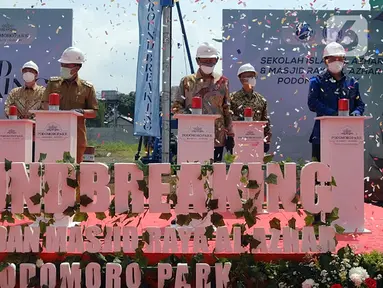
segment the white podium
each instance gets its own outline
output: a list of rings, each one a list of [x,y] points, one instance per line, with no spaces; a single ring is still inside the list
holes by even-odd
[[[177,163],[179,164],[187,162],[200,162],[202,165],[214,158],[215,130],[215,120],[220,117],[220,115],[188,114],[177,114],[173,117],[178,120],[178,133],[177,156]],[[192,228],[193,230],[197,227],[207,227],[212,225],[210,218],[212,213],[211,213],[203,220],[194,220],[187,226],[182,226],[185,227]],[[192,193],[192,188],[190,185],[190,193]]]
[[[179,164],[187,162],[198,162],[203,165],[206,162],[210,162],[210,159],[214,158],[215,124],[215,120],[221,116],[217,115],[207,115],[185,114],[177,114],[173,117],[178,120],[178,133],[177,156],[177,163]]]
[[[0,120],[0,159],[3,163],[5,158],[6,159],[13,162],[17,162],[32,163],[32,154],[33,132],[33,127],[34,121],[25,119],[11,120],[5,119],[7,120]]]
[[[235,145],[233,153],[236,157],[235,162],[243,163],[245,164],[253,162],[263,162],[264,154],[264,129],[268,121],[233,121],[233,128],[235,135]]]
[[[320,121],[321,137],[321,162],[326,163],[330,168],[333,176],[337,185],[333,187],[335,207],[339,208],[339,218],[335,223],[341,226],[345,229],[344,233],[365,233],[370,232],[364,228],[364,121],[372,117],[354,116],[324,116],[315,118]]]
[[[55,162],[63,159],[63,152],[69,152],[72,157],[76,159],[77,153],[77,117],[82,116],[80,113],[73,111],[56,111],[38,110],[36,111],[29,111],[35,114],[36,124],[35,147],[35,159],[39,159],[40,153],[47,154],[47,156],[44,162]]]

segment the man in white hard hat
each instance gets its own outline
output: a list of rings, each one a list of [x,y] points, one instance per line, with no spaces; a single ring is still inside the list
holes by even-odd
[[[311,112],[315,112],[317,117],[322,116],[334,116],[338,115],[338,100],[344,98],[349,100],[350,116],[358,116],[363,115],[365,106],[361,98],[359,90],[359,84],[354,78],[346,75],[343,71],[345,64],[346,51],[342,45],[333,41],[325,47],[323,54],[323,59],[327,68],[320,74],[310,79],[310,85],[308,97],[308,106]],[[309,141],[312,145],[312,156],[314,160],[320,161],[320,125],[319,120],[316,120]]]
[[[222,116],[215,121],[215,139],[214,162],[222,161],[223,150],[227,142],[234,146],[231,116],[229,110],[229,82],[227,78],[213,71],[219,59],[218,53],[217,49],[208,43],[204,43],[197,48],[196,59],[199,68],[197,72],[182,78],[177,95],[172,107],[173,113],[190,113],[191,106],[193,97],[198,96],[202,98],[203,108],[202,106],[203,114],[218,114]]]
[[[242,85],[242,89],[238,91],[231,94],[230,98],[231,110],[233,114],[233,120],[237,121],[244,120],[244,109],[248,107],[252,108],[254,121],[267,121],[269,124],[265,126],[264,132],[265,140],[264,147],[264,151],[265,153],[269,151],[271,138],[272,135],[270,127],[270,122],[267,109],[267,102],[265,98],[259,93],[255,91],[257,75],[258,75],[253,65],[248,63],[239,67],[237,75]]]
[[[5,102],[5,114],[8,118],[9,106],[16,106],[18,110],[18,118],[23,119],[33,119],[34,115],[33,115],[28,111],[33,110],[38,110],[42,108],[42,101],[45,88],[41,86],[36,83],[39,71],[38,65],[32,61],[27,61],[23,66],[21,70],[24,83],[23,87],[17,87],[10,91],[7,98]]]
[[[27,61],[21,69],[22,77],[24,81],[24,85],[20,87],[15,88],[10,91],[4,105],[5,114],[8,118],[9,108],[11,106],[17,106],[18,119],[34,119],[34,115],[29,112],[31,110],[38,110],[43,109],[42,105],[42,101],[45,89],[45,87],[41,86],[36,83],[39,72],[39,68],[37,64],[32,61]],[[34,156],[35,144],[34,140],[35,134],[35,129],[33,129],[32,161],[34,161]]]
[[[90,82],[80,79],[78,73],[82,66],[85,60],[84,55],[80,49],[73,47],[68,47],[63,53],[61,57],[58,61],[61,65],[61,77],[51,77],[48,83],[43,99],[44,105],[44,109],[49,110],[49,95],[52,93],[58,93],[60,96],[60,110],[74,110],[84,115],[82,117],[78,117],[77,142],[77,163],[82,162],[83,157],[87,144],[86,133],[85,118],[95,118],[98,108],[98,104],[94,87]]]

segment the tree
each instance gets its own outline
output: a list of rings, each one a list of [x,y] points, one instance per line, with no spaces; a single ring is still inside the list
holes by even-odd
[[[129,117],[134,118],[135,98],[136,93],[133,91],[128,94],[122,94],[122,93],[119,95],[120,103],[118,107],[118,112],[123,115]]]
[[[104,101],[100,100],[98,102],[99,109],[97,110],[97,114],[96,118],[87,120],[86,125],[88,127],[102,127],[104,126],[105,114],[105,105]]]

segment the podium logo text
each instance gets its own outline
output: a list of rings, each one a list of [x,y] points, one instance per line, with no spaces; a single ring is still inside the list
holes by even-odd
[[[36,137],[43,140],[56,140],[65,139],[69,136],[67,131],[62,129],[61,126],[56,123],[52,122],[47,124],[44,130],[38,130],[36,134]]]

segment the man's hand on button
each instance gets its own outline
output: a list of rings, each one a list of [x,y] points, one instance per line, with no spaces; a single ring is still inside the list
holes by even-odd
[[[352,116],[361,116],[361,113],[357,110],[356,110],[352,112],[351,115]]]

